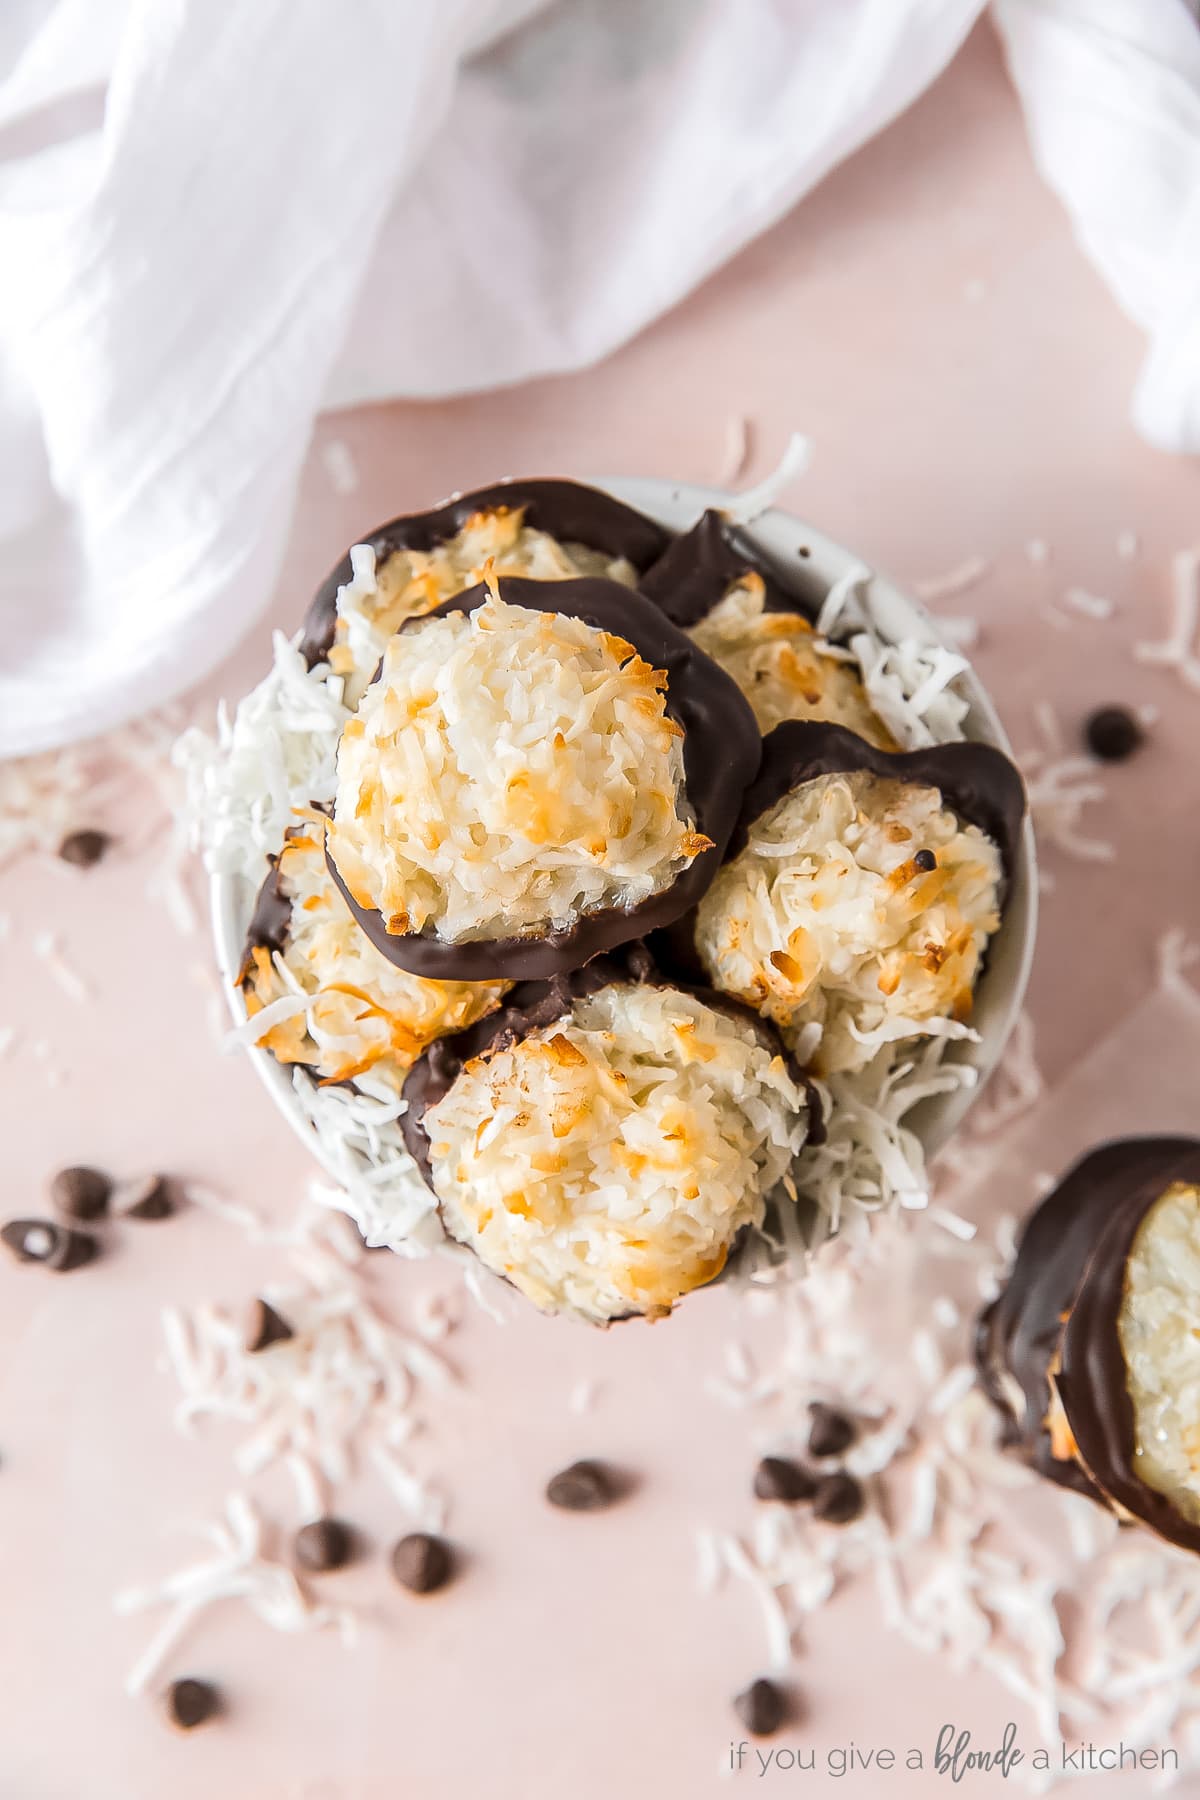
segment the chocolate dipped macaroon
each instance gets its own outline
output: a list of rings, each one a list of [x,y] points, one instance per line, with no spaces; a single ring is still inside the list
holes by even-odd
[[[863,1068],[884,1047],[931,1030],[931,1021],[967,1021],[988,941],[999,927],[1006,889],[1018,855],[1025,796],[1020,776],[1004,754],[987,745],[955,743],[904,753],[882,751],[838,725],[787,720],[766,736],[760,773],[748,791],[724,864],[692,916],[670,938],[682,963],[771,1019],[806,1066],[821,1076]]]
[[[518,984],[494,1013],[462,1033],[433,1044],[414,1066],[404,1086],[406,1141],[436,1198],[445,1230],[542,1309],[602,1324],[627,1316],[664,1317],[681,1297],[718,1276],[740,1235],[761,1222],[769,1196],[789,1185],[792,1159],[821,1122],[812,1096],[769,1027],[735,1003],[668,985],[640,946],[550,981]]]
[[[496,575],[556,581],[594,575],[632,587],[670,545],[670,534],[654,521],[598,489],[565,479],[525,479],[500,482],[459,495],[434,508],[393,519],[348,551],[318,589],[306,615],[301,650],[309,668],[325,662],[343,682],[347,703],[353,705],[371,678],[391,634],[409,618],[420,616],[482,580],[489,565]]]
[[[715,873],[762,752],[754,717],[733,681],[640,595],[599,578],[554,583],[513,579],[475,588],[405,626],[390,639],[378,673],[343,730],[338,752],[336,797],[326,845],[330,869],[363,930],[386,958],[415,974],[451,981],[548,978],[673,920],[697,902]]]
[[[436,1037],[465,1028],[498,1005],[508,986],[503,982],[468,984],[426,979],[398,968],[378,951],[358,925],[325,862],[324,821],[315,813],[309,822],[291,829],[257,896],[236,981],[242,989],[249,1018],[265,1013],[264,1030],[256,1041],[282,1064],[302,1067],[315,1081],[358,1084],[369,1075],[373,1084],[397,1095],[413,1061]]]
[[[1019,1239],[1015,1262],[1003,1291],[981,1316],[975,1352],[983,1386],[1004,1419],[1006,1442],[1042,1475],[1101,1501],[1125,1521],[1137,1521],[1185,1550],[1200,1551],[1200,1341],[1196,1334],[1200,1296],[1200,1139],[1180,1136],[1121,1139],[1102,1145],[1079,1160],[1030,1216]]]

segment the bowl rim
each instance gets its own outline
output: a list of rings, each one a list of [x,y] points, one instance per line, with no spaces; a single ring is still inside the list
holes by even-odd
[[[1022,826],[1020,863],[1012,879],[1000,928],[989,946],[988,962],[977,989],[974,1019],[980,1042],[954,1041],[947,1046],[946,1061],[976,1068],[977,1081],[920,1102],[906,1119],[931,1161],[957,1131],[1000,1060],[1020,1014],[1028,986],[1036,944],[1038,907],[1036,843],[1028,809]],[[928,611],[889,575],[790,510],[773,505],[739,526],[739,533],[780,563],[796,559],[807,585],[825,589],[854,570],[868,570],[863,586],[872,615],[885,638],[911,637],[927,645],[951,650]],[[738,496],[719,487],[652,477],[604,476],[582,479],[674,530],[686,529],[707,509],[736,507]],[[231,1017],[239,1025],[247,1018],[242,992],[234,983],[256,888],[240,873],[215,873],[209,880],[210,912],[218,967]],[[251,1061],[279,1110],[324,1171],[340,1181],[346,1173],[323,1142],[295,1095],[292,1070],[258,1046],[248,1046]],[[968,657],[966,670],[956,678],[956,687],[969,705],[964,727],[968,738],[993,745],[1012,758],[1012,746],[994,704]]]

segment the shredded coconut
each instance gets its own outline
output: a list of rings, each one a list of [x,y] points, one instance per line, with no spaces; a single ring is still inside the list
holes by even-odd
[[[772,1454],[803,1454],[810,1398],[829,1392],[868,1422],[843,1461],[868,1488],[868,1507],[861,1519],[842,1527],[821,1524],[806,1507],[762,1507],[739,1534],[707,1523],[695,1532],[700,1591],[717,1594],[727,1577],[750,1590],[763,1616],[765,1661],[784,1670],[799,1645],[805,1620],[849,1584],[873,1581],[883,1625],[923,1654],[944,1656],[952,1670],[985,1670],[1029,1713],[1033,1729],[1061,1773],[1061,1746],[1084,1734],[1096,1742],[1178,1744],[1182,1767],[1194,1767],[1200,1723],[1200,1570],[1194,1558],[1126,1532],[1091,1502],[1044,1483],[998,1448],[996,1419],[963,1357],[979,1287],[993,1286],[1011,1249],[1007,1224],[991,1239],[957,1240],[900,1214],[879,1222],[869,1239],[842,1238],[807,1272],[794,1265],[759,1273],[779,1294],[782,1334],[777,1361],[745,1396],[767,1409]],[[924,1322],[904,1353],[881,1325],[895,1314],[896,1296],[903,1296],[902,1320],[920,1309]],[[1061,1615],[1072,1617],[1069,1661]]]
[[[352,452],[342,439],[331,439],[324,446],[321,453],[322,461],[333,492],[341,497],[356,492],[360,484],[358,471]]]
[[[751,453],[751,423],[745,415],[731,415],[726,423],[724,449],[720,467],[716,479],[716,485],[723,488],[731,487],[745,476]]]
[[[1109,841],[1087,836],[1081,828],[1085,807],[1107,800],[1107,789],[1093,758],[1065,753],[1063,734],[1056,712],[1045,702],[1034,711],[1042,743],[1018,755],[1017,760],[1025,779],[1028,803],[1037,838],[1080,860],[1109,862],[1115,858],[1115,847]],[[1050,878],[1043,873],[1043,885],[1050,886]]]
[[[1083,616],[1096,620],[1106,620],[1111,617],[1116,609],[1113,601],[1107,597],[1095,594],[1081,587],[1076,586],[1067,589],[1062,596],[1064,603],[1073,611]]]
[[[1140,642],[1135,646],[1134,655],[1138,661],[1177,669],[1182,680],[1190,687],[1200,688],[1200,552],[1200,547],[1178,552],[1172,562],[1172,614],[1169,636],[1161,642]]]
[[[113,1601],[118,1614],[127,1615],[162,1607],[168,1608],[166,1620],[126,1676],[126,1692],[133,1698],[143,1693],[187,1634],[209,1608],[224,1601],[242,1600],[263,1623],[278,1631],[291,1632],[331,1626],[340,1630],[345,1641],[354,1640],[354,1620],[346,1609],[312,1602],[289,1567],[264,1557],[262,1546],[262,1522],[249,1496],[236,1490],[227,1497],[224,1520],[192,1527],[211,1544],[214,1553],[203,1562],[188,1565],[154,1585],[124,1589]]]
[[[334,1486],[345,1481],[359,1458],[377,1448],[386,1450],[397,1470],[396,1448],[405,1442],[411,1428],[410,1407],[419,1387],[442,1393],[454,1380],[448,1365],[425,1343],[400,1331],[373,1304],[359,1275],[364,1249],[340,1214],[309,1206],[298,1227],[273,1235],[249,1220],[253,1236],[285,1246],[289,1267],[287,1281],[268,1285],[261,1293],[291,1325],[294,1335],[260,1352],[247,1352],[242,1322],[222,1307],[205,1303],[189,1312],[168,1306],[161,1322],[170,1365],[181,1392],[173,1414],[180,1430],[191,1433],[199,1421],[212,1419],[244,1430],[233,1460],[242,1479],[255,1478],[271,1465],[301,1459],[323,1480]],[[442,1519],[442,1502],[406,1469],[418,1522]]]
[[[773,506],[780,493],[794,480],[806,471],[811,461],[812,447],[810,440],[798,433],[793,433],[776,468],[760,483],[738,495],[732,503],[724,509],[726,518],[733,524],[749,524]]]
[[[932,602],[957,595],[976,585],[986,574],[989,566],[985,559],[974,555],[940,576],[915,581],[912,585],[915,593],[924,602]]]

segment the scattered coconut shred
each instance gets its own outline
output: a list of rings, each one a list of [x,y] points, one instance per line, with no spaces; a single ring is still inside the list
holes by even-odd
[[[269,1230],[250,1209],[193,1187],[188,1199],[242,1230],[251,1243],[282,1249],[288,1266],[286,1279],[257,1290],[292,1328],[293,1335],[253,1354],[245,1348],[244,1322],[219,1306],[165,1307],[161,1316],[167,1369],[179,1384],[173,1422],[186,1436],[212,1421],[243,1433],[232,1459],[237,1480],[247,1485],[275,1469],[284,1470],[294,1486],[297,1526],[326,1514],[338,1488],[365,1465],[381,1481],[414,1530],[441,1531],[448,1511],[444,1497],[410,1465],[408,1446],[420,1427],[416,1404],[450,1389],[457,1377],[433,1345],[454,1323],[437,1297],[427,1298],[413,1331],[402,1331],[375,1306],[365,1280],[366,1251],[350,1222],[330,1206],[330,1191],[314,1185],[311,1200],[290,1229]],[[279,1632],[335,1627],[349,1646],[356,1640],[356,1620],[346,1608],[316,1604],[289,1563],[271,1557],[273,1532],[244,1486],[229,1494],[221,1520],[193,1526],[216,1553],[159,1581],[121,1591],[113,1604],[120,1615],[166,1608],[164,1621],[126,1675],[126,1692],[135,1697],[152,1685],[182,1639],[208,1607],[239,1599],[263,1622]]]
[[[804,1623],[851,1583],[873,1581],[884,1625],[917,1650],[946,1656],[954,1669],[987,1671],[1027,1710],[1054,1772],[1017,1771],[1014,1784],[1040,1793],[1062,1778],[1061,1751],[1081,1742],[1177,1749],[1180,1768],[1148,1779],[1147,1789],[1168,1785],[1200,1759],[1200,1562],[1142,1532],[1124,1532],[1096,1503],[1044,1481],[998,1447],[998,1418],[976,1383],[970,1346],[977,1312],[995,1295],[1014,1251],[1017,1217],[1002,1217],[989,1241],[945,1206],[933,1205],[917,1220],[896,1213],[865,1234],[839,1240],[800,1278],[789,1268],[758,1269],[740,1282],[741,1328],[765,1319],[774,1331],[775,1359],[755,1362],[737,1339],[726,1346],[721,1373],[705,1385],[719,1400],[749,1414],[759,1454],[804,1456],[810,1400],[825,1399],[857,1416],[861,1434],[839,1463],[862,1482],[870,1502],[859,1520],[844,1526],[821,1523],[807,1508],[758,1503],[747,1531],[707,1527],[696,1532],[697,1584],[706,1593],[739,1583],[749,1589],[762,1616],[769,1669],[782,1674],[803,1654]],[[1043,1090],[1026,1019],[997,1074],[996,1103],[988,1118],[973,1115],[950,1180],[997,1157],[998,1134],[1031,1106]],[[1188,960],[1177,944],[1164,950],[1164,976]]]
[[[336,796],[338,738],[349,716],[344,679],[322,665],[307,671],[295,639],[275,634],[272,671],[238,706],[233,716],[220,708],[215,739],[194,728],[181,737],[174,755],[187,780],[186,824],[212,875],[237,877],[244,885],[245,912],[289,826]],[[817,1239],[851,1219],[895,1206],[922,1207],[929,1199],[922,1147],[903,1121],[922,1099],[973,1085],[976,1071],[947,1057],[947,1043],[940,1038],[884,1051],[866,1070],[826,1083],[833,1114],[827,1144],[804,1153],[794,1173],[799,1190],[816,1202]],[[443,1240],[431,1196],[405,1149],[398,1121],[405,1105],[387,1085],[364,1074],[356,1088],[318,1087],[299,1070],[293,1074],[294,1092],[319,1141],[324,1162],[344,1187],[346,1207],[369,1243],[417,1254]],[[875,711],[902,749],[961,739],[968,706],[954,685],[969,663],[941,645],[886,641],[873,621],[870,569],[860,564],[830,588],[817,621],[815,648],[856,668]],[[733,521],[747,523],[771,506],[781,489],[807,466],[809,445],[797,435],[772,476],[738,497],[728,510]],[[373,582],[372,557],[355,554],[353,580],[339,593],[339,610],[358,611]],[[242,1036],[243,1041],[272,1022],[264,1011]],[[299,997],[279,1003],[302,1011]]]

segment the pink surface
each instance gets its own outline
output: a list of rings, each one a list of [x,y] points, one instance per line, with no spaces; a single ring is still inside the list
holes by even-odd
[[[382,1575],[382,1551],[407,1524],[376,1484],[364,1481],[342,1504],[375,1540],[373,1561],[328,1580],[328,1596],[362,1602],[368,1624],[354,1653],[322,1634],[282,1638],[235,1609],[208,1618],[170,1667],[219,1679],[234,1701],[228,1721],[183,1740],[120,1687],[153,1622],[113,1618],[113,1591],[176,1566],[185,1552],[160,1526],[215,1511],[233,1481],[227,1432],[181,1441],[169,1424],[174,1385],[157,1367],[161,1304],[247,1297],[277,1264],[230,1228],[195,1210],[169,1223],[114,1230],[109,1259],[67,1280],[0,1266],[0,1584],[7,1649],[0,1714],[2,1800],[360,1800],[486,1794],[491,1800],[726,1792],[719,1767],[735,1730],[728,1699],[765,1661],[749,1592],[696,1593],[693,1527],[744,1528],[756,1445],[773,1421],[726,1409],[705,1391],[732,1325],[729,1294],[701,1297],[665,1327],[594,1334],[517,1311],[505,1328],[473,1313],[447,1346],[464,1384],[434,1417],[418,1454],[452,1495],[451,1534],[469,1553],[462,1581],[435,1601],[411,1602]],[[1131,662],[1134,641],[1165,634],[1168,556],[1194,540],[1200,477],[1138,443],[1125,415],[1141,347],[1067,237],[1062,217],[1035,177],[992,39],[984,32],[917,109],[686,306],[597,371],[504,394],[436,406],[396,406],[330,419],[313,449],[273,623],[292,628],[314,583],[350,540],[381,519],[502,473],[642,473],[719,480],[731,417],[752,421],[753,476],[766,470],[794,426],[815,439],[814,468],[790,497],[806,515],[905,582],[985,557],[987,578],[941,608],[983,621],[977,661],[1019,748],[1032,740],[1031,706],[1051,695],[1070,731],[1090,705],[1110,699],[1155,703],[1162,717],[1138,762],[1113,772],[1100,832],[1119,849],[1113,866],[1048,860],[1057,883],[1045,906],[1032,1004],[1045,1076],[1060,1081],[1134,1006],[1152,978],[1157,933],[1196,918],[1196,701],[1169,675]],[[182,940],[143,890],[158,853],[122,850],[88,876],[32,857],[2,877],[0,910],[8,915],[0,1020],[19,1034],[3,1069],[7,1213],[40,1211],[47,1175],[65,1161],[182,1172],[284,1218],[300,1203],[311,1168],[242,1060],[217,1055],[208,1019],[207,939]],[[805,1715],[784,1743],[928,1746],[946,1718],[994,1736],[1015,1707],[987,1677],[962,1677],[882,1635],[869,1586],[823,1613],[795,1665]],[[638,1471],[638,1489],[617,1511],[591,1518],[549,1514],[540,1489],[555,1466],[594,1453]],[[768,1776],[766,1789],[925,1795],[930,1776]],[[457,1286],[452,1271],[377,1260],[371,1274],[402,1317],[418,1293]],[[52,928],[95,995],[80,1006],[49,982],[29,947]],[[1113,620],[1048,623],[1048,602],[1076,584],[1114,600]],[[262,672],[268,642],[260,627],[211,688],[239,696]],[[359,492],[335,497],[319,450],[340,437],[361,471]],[[582,1377],[598,1383],[595,1410],[577,1417],[567,1399]],[[1108,1775],[1075,1790],[1118,1797],[1142,1787]],[[1139,533],[1137,559],[1117,557],[1123,529]],[[1025,556],[1031,537],[1052,547],[1042,567]],[[999,1791],[997,1774],[964,1785]]]

